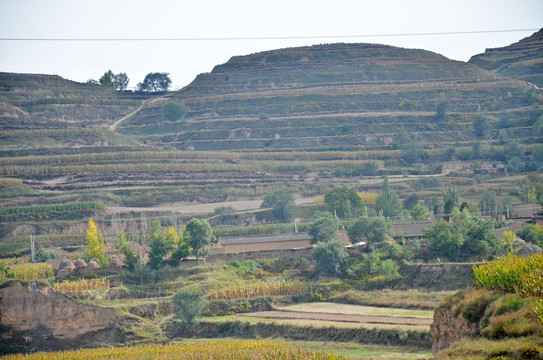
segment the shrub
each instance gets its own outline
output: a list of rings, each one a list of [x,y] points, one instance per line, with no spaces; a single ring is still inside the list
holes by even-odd
[[[458,303],[454,310],[454,315],[457,316],[461,314],[465,319],[472,323],[476,323],[480,321],[483,317],[488,306],[500,296],[494,292],[482,289],[483,290],[477,290],[473,292]]]
[[[185,117],[187,110],[186,106],[184,104],[176,103],[167,103],[162,109],[162,118],[166,120],[173,121],[179,120]]]

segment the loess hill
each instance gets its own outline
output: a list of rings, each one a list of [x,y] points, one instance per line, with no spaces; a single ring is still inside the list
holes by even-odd
[[[543,29],[530,36],[523,39],[516,43],[502,48],[487,49],[485,53],[473,56],[468,62],[499,75],[506,76],[522,80],[533,83],[539,87],[543,87]]]
[[[430,51],[365,44],[330,44],[276,50],[235,57],[200,76],[182,90],[165,94],[114,92],[96,84],[83,84],[48,75],[0,73],[0,201],[0,252],[13,251],[26,246],[27,235],[53,235],[52,244],[67,243],[60,235],[83,234],[88,217],[94,216],[106,233],[116,234],[120,228],[135,233],[140,232],[154,205],[170,202],[205,203],[263,198],[272,186],[281,185],[303,197],[315,197],[342,183],[363,191],[380,192],[381,174],[394,176],[403,183],[395,186],[401,197],[426,189],[423,197],[441,196],[441,186],[452,182],[459,186],[462,196],[476,203],[480,200],[479,184],[490,179],[500,178],[486,187],[518,198],[516,179],[505,175],[539,168],[531,154],[543,141],[533,130],[533,125],[543,113],[543,94],[531,83],[481,68],[478,64],[453,61]],[[188,110],[183,118],[173,121],[163,117],[163,107],[170,103],[184,104]],[[147,213],[118,214],[102,208],[107,207],[138,207]],[[462,159],[467,168],[450,167],[443,164]],[[416,177],[440,176],[426,183]],[[177,216],[156,210],[152,216]],[[474,126],[481,117],[485,126],[478,129]],[[81,236],[73,243],[82,243]]]
[[[529,137],[521,128],[533,119],[532,110],[535,99],[527,94],[530,88],[525,82],[498,76],[475,65],[451,60],[429,51],[398,48],[384,45],[354,44],[331,44],[269,51],[245,56],[234,57],[224,64],[216,66],[211,73],[201,74],[187,87],[169,96],[169,101],[184,103],[189,111],[183,121],[164,121],[161,115],[162,102],[145,108],[117,129],[120,133],[148,143],[173,149],[190,150],[336,150],[385,149],[391,142],[392,135],[402,127],[426,148],[440,148],[458,142],[475,140],[472,124],[475,116],[482,114],[488,116],[490,122],[497,122],[500,113],[507,113],[513,129],[509,135],[516,138]],[[439,104],[446,108],[446,116],[435,118]]]

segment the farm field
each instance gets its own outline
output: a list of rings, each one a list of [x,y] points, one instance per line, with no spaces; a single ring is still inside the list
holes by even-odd
[[[309,303],[286,306],[276,306],[275,311],[264,311],[240,314],[226,318],[216,317],[209,320],[219,322],[237,320],[243,321],[271,323],[286,324],[301,326],[327,327],[331,326],[348,328],[396,329],[420,331],[428,331],[433,315],[433,311],[362,306],[331,303]]]

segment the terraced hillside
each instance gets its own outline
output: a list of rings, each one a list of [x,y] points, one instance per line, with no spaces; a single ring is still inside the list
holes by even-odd
[[[498,124],[500,116],[508,117],[508,128],[500,135],[511,138],[527,138],[527,144],[531,143],[529,130],[524,129],[534,121],[533,111],[539,111],[536,97],[525,82],[496,76],[474,65],[449,60],[440,55],[426,51],[396,48],[382,45],[352,44],[335,44],[272,51],[231,58],[229,62],[215,67],[211,73],[199,75],[189,86],[170,96],[170,101],[185,103],[189,111],[186,119],[173,122],[164,121],[161,116],[163,102],[144,109],[118,129],[120,133],[142,141],[170,148],[189,150],[334,150],[392,149],[393,136],[402,128],[427,149],[442,148],[462,142],[479,141],[472,130],[476,115],[485,115],[491,124]],[[501,134],[497,126],[492,129],[492,137],[496,138]]]
[[[91,216],[115,236],[119,229],[136,234],[144,230],[149,217],[161,217],[166,224],[180,221],[176,214],[155,210],[157,205],[174,202],[185,204],[262,199],[275,185],[284,186],[301,198],[320,196],[335,186],[347,185],[361,191],[380,192],[381,175],[387,174],[402,199],[416,192],[425,200],[441,196],[442,187],[455,182],[463,198],[478,204],[481,192],[479,184],[486,181],[485,188],[499,191],[499,196],[519,199],[518,186],[523,177],[504,176],[542,169],[533,151],[542,147],[543,139],[534,132],[533,125],[543,113],[542,91],[521,80],[499,76],[470,63],[457,62],[428,51],[363,44],[335,44],[277,50],[237,57],[198,77],[185,89],[164,95],[118,94],[96,85],[75,83],[56,76],[0,74],[0,169],[4,177],[0,181],[0,250],[14,250],[26,243],[27,234],[54,235],[60,244],[75,233],[80,244],[87,220]],[[174,122],[163,115],[164,106],[171,103],[185,104],[187,114]],[[105,211],[103,207],[147,208],[140,213]]]
[[[138,147],[139,145],[131,139],[123,138],[116,133],[107,131],[107,127],[116,120],[139,107],[142,101],[149,96],[138,94],[119,94],[96,84],[74,82],[55,75],[0,73],[0,144],[3,155],[24,155],[32,153],[47,154],[60,154],[89,151],[80,148],[92,147],[92,152],[108,147],[113,146],[112,150]]]
[[[534,84],[539,87],[543,87],[543,29],[524,39],[514,44],[500,48],[487,49],[485,53],[473,56],[468,62],[497,74],[526,81]]]

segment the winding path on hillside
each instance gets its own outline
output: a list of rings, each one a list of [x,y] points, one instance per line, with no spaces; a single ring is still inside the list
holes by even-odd
[[[132,117],[144,107],[154,102],[164,99],[167,95],[162,95],[151,99],[143,100],[138,108],[115,122],[115,123],[109,126],[109,130],[114,132],[116,128],[124,121]]]

